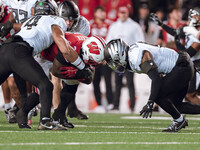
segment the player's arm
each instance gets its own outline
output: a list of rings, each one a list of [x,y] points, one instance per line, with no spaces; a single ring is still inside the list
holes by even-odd
[[[9,19],[5,22],[7,23],[0,23],[0,37],[3,37],[7,35],[8,33],[9,35],[10,30],[13,29],[17,31],[19,31],[21,28],[22,24],[16,23],[16,22],[13,15],[12,11],[11,10],[9,17]]]
[[[200,33],[195,27],[191,26],[185,26],[183,29],[183,30],[186,35],[190,35],[190,34],[194,36],[199,40],[200,40]]]
[[[86,76],[80,73],[80,70],[79,70],[72,66],[67,66],[60,63],[57,59],[58,58],[55,58],[53,64],[53,66],[51,72],[52,72],[54,76],[64,79],[70,79],[77,80],[81,82],[86,84],[90,84],[92,82],[94,75],[94,70],[89,70],[88,68],[88,74]]]
[[[81,58],[80,58],[75,50],[71,47],[69,43],[65,38],[64,34],[60,27],[57,25],[53,25],[52,28],[53,38],[56,44],[63,55],[67,62],[69,62],[75,66],[79,69],[81,70],[85,68],[85,65]]]
[[[186,48],[186,52],[191,56],[189,57],[193,57],[200,49],[200,43],[194,42],[187,50]]]
[[[154,101],[158,98],[158,96],[162,82],[162,80],[159,73],[157,69],[157,66],[154,61],[153,58],[152,54],[148,51],[144,51],[143,56],[140,67],[142,71],[146,73],[152,81],[151,86],[151,90],[149,99],[147,103],[143,108],[140,113],[140,115],[143,115],[143,118],[148,118],[148,116],[151,117],[153,108]]]

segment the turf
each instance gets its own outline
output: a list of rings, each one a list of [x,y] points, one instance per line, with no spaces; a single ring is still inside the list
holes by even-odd
[[[162,133],[161,131],[166,128],[171,124],[171,120],[155,120],[154,118],[150,119],[122,119],[123,117],[128,116],[133,116],[138,117],[138,115],[116,114],[89,114],[89,120],[86,121],[74,119],[68,119],[74,123],[76,127],[67,131],[38,131],[37,129],[39,117],[38,116],[33,118],[33,124],[31,125],[33,129],[29,130],[28,129],[24,130],[18,128],[16,124],[8,124],[3,111],[0,111],[0,149],[5,150],[21,150],[25,149],[34,150],[42,149],[55,150],[69,149],[92,150],[125,150],[134,149],[141,150],[145,149],[152,150],[177,150],[200,149],[200,123],[199,116],[186,116],[189,121],[189,127],[186,128],[177,133]],[[159,115],[153,114],[155,118],[155,116],[163,117],[164,118],[170,116],[163,115]]]

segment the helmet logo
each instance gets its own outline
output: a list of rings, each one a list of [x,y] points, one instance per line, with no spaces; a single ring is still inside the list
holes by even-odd
[[[89,52],[93,54],[99,55],[100,53],[99,48],[96,42],[92,42],[86,46],[89,48]]]

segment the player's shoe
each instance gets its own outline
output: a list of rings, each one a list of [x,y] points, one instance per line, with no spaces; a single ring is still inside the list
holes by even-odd
[[[64,127],[57,122],[53,122],[50,118],[49,120],[42,121],[39,123],[38,130],[66,130],[68,129]]]
[[[64,116],[66,115],[62,116],[59,114],[55,112],[57,111],[55,111],[52,116],[52,117],[54,121],[58,121],[62,126],[69,128],[74,128],[74,125],[70,122],[68,120],[66,116]]]
[[[22,108],[21,110],[20,108],[16,115],[16,118],[19,128],[24,129],[31,129],[31,128],[27,123],[27,114],[23,112]]]
[[[32,123],[32,118],[33,116],[37,116],[38,112],[38,108],[36,107],[34,107],[28,114],[28,124],[31,125]]]
[[[5,115],[9,123],[16,123],[17,121],[15,116],[14,109],[10,108],[10,109],[5,110]]]
[[[184,127],[188,126],[188,119],[187,121],[184,117],[182,122],[173,121],[171,125],[166,129],[161,132],[177,132],[183,128],[186,128]]]
[[[82,120],[87,120],[89,117],[85,114],[80,111],[81,110],[69,111],[69,109],[67,115],[71,118],[76,118]]]

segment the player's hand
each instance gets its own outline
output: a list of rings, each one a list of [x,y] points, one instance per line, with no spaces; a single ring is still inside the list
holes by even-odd
[[[157,24],[157,25],[162,26],[163,24],[163,23],[158,17],[155,13],[150,13],[150,14],[149,18]]]
[[[68,67],[61,67],[60,69],[61,73],[59,74],[63,75],[66,79],[75,79],[75,76],[78,70],[77,68],[70,66],[66,66]]]
[[[140,116],[141,115],[144,117],[142,118],[146,118],[150,117],[151,119],[153,109],[154,101],[151,100],[150,99],[140,112]]]
[[[12,24],[9,20],[5,23],[0,23],[0,37],[2,37],[2,38],[6,36],[10,31],[13,27],[13,22]]]
[[[81,80],[88,79],[92,78],[92,72],[90,68],[86,68],[86,66],[84,69],[80,70],[77,71],[75,77],[76,78]]]

